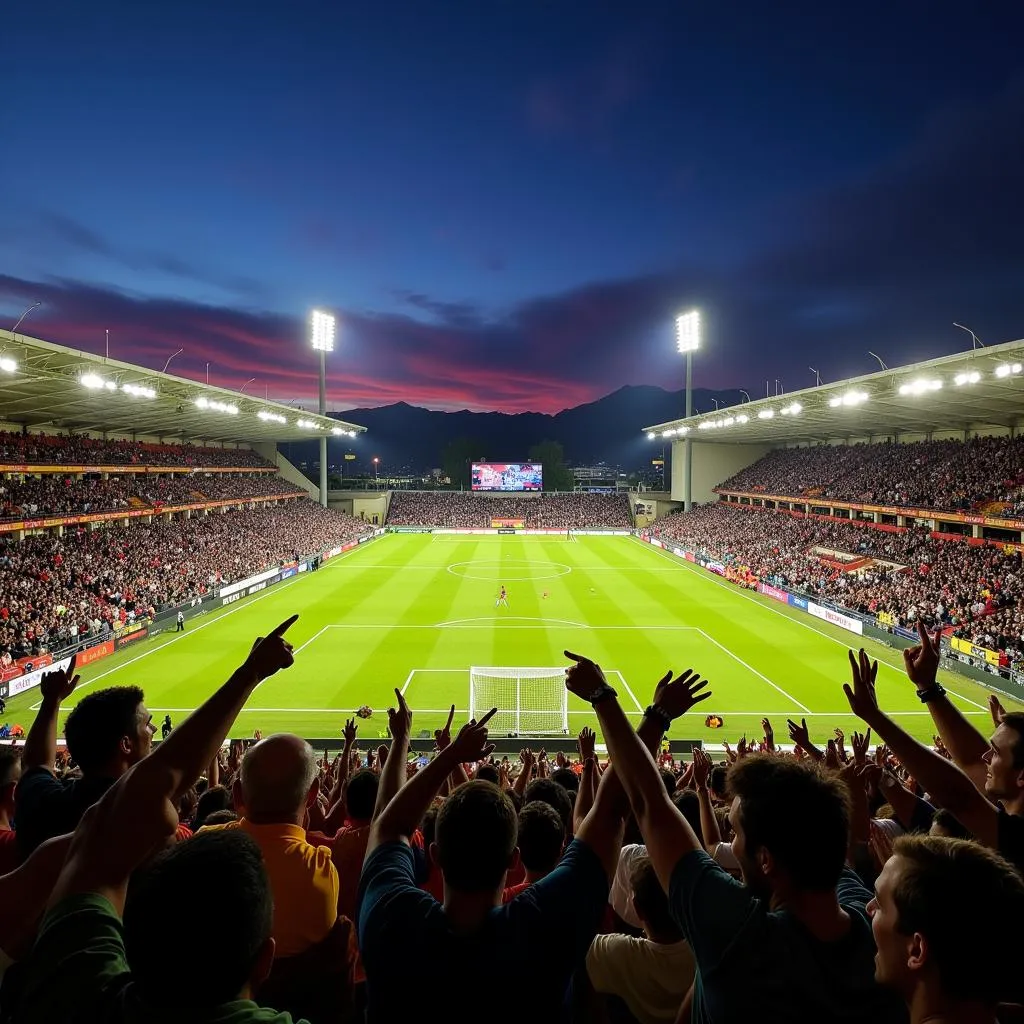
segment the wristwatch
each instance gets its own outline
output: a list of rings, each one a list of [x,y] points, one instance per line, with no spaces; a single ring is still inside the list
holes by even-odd
[[[591,704],[595,705],[604,699],[617,697],[617,691],[605,682],[598,689],[594,691],[588,699]]]
[[[937,697],[945,695],[946,689],[936,682],[933,686],[923,689],[918,689],[917,694],[922,703],[927,703]]]
[[[667,733],[672,722],[671,716],[662,708],[654,704],[650,704],[646,709],[644,713],[645,717],[652,717],[658,722],[662,729],[662,731]]]

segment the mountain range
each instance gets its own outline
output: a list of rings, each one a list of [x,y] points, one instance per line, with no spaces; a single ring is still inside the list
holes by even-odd
[[[456,411],[446,412],[425,409],[402,402],[382,407],[353,409],[331,415],[366,427],[368,432],[350,445],[358,460],[347,465],[364,472],[374,455],[393,472],[405,468],[421,473],[442,465],[442,451],[457,439],[473,439],[481,450],[473,458],[498,462],[525,460],[532,445],[547,440],[560,442],[569,465],[585,465],[600,462],[635,469],[650,462],[655,445],[642,434],[642,427],[683,416],[685,408],[685,393],[647,385],[623,387],[595,401],[553,414]],[[705,412],[713,407],[713,398],[725,407],[742,401],[739,391],[693,390],[693,408]],[[291,461],[313,461],[317,458],[316,441],[281,446]],[[341,446],[331,442],[330,464],[341,460]]]

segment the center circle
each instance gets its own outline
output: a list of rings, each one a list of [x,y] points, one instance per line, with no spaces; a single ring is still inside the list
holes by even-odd
[[[572,570],[571,566],[556,562],[538,563],[527,560],[508,559],[501,561],[466,561],[454,563],[447,567],[448,572],[461,578],[491,582],[520,581],[531,581],[555,578],[569,574]],[[542,570],[556,570],[548,572]]]

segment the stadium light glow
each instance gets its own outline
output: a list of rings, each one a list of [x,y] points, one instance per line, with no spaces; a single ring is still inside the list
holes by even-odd
[[[900,385],[899,390],[900,396],[917,396],[936,391],[942,388],[942,381],[937,379],[918,378],[910,382]]]
[[[346,431],[345,429],[338,427],[333,427],[331,433],[336,436],[346,436],[354,438],[357,436],[355,431]],[[654,435],[648,435],[652,437]]]
[[[793,402],[783,407],[782,407],[780,411],[782,415],[786,416],[791,415],[798,415],[802,410],[802,405],[798,402]]]
[[[300,419],[296,421],[298,427],[304,429],[316,429],[318,425],[316,422],[308,419]]]
[[[1000,378],[1004,378],[1011,375],[1015,375],[1021,373],[1022,367],[1021,363],[1015,363],[1011,364],[1002,364],[996,367],[995,371],[995,375]]]
[[[683,354],[698,350],[700,346],[700,312],[695,310],[676,316],[677,351]]]
[[[125,393],[132,396],[152,399],[156,397],[156,390],[147,386],[129,383],[125,383],[120,386],[120,390]]]
[[[257,417],[264,422],[273,422],[281,424],[285,424],[287,422],[286,417],[268,410],[261,410],[257,412]]]
[[[735,421],[732,416],[722,419],[722,425],[727,427],[733,425]]]
[[[960,386],[977,383],[980,379],[980,373],[976,371],[970,371],[957,374],[954,379],[955,386]]]
[[[687,434],[690,428],[687,426],[682,426],[677,429],[676,433],[681,436]]]
[[[736,422],[742,424],[746,424],[749,420],[749,416],[745,414],[741,414],[736,417]]]
[[[13,359],[6,357],[0,357],[0,370],[5,372],[12,373],[17,370],[17,363]]]
[[[649,440],[653,440],[655,439],[657,435],[653,432],[648,432],[646,436],[648,441]]]
[[[91,373],[86,373],[79,379],[82,386],[90,390],[116,390],[117,386],[115,382],[106,380],[98,375]]]
[[[698,424],[697,430],[705,430],[713,428],[716,425],[711,421],[703,421]]]
[[[670,429],[661,433],[661,437],[664,438],[670,437],[674,435],[674,431]]]
[[[867,392],[859,390],[850,390],[839,396],[835,396],[829,400],[829,407],[833,408],[846,407],[853,407],[862,404],[868,400],[869,396]]]
[[[202,410],[220,412],[231,415],[238,415],[238,406],[214,400],[201,397],[195,400],[196,407]]]
[[[769,419],[773,418],[775,414],[774,410],[770,409],[766,409],[758,411],[758,419]]]
[[[331,352],[334,350],[336,319],[333,315],[319,310],[313,310],[311,314],[311,345],[315,351]]]

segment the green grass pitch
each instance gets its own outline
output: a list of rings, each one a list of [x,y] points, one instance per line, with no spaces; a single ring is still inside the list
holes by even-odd
[[[157,722],[166,712],[178,721],[236,668],[255,637],[296,611],[301,616],[288,635],[296,649],[296,666],[261,683],[240,717],[233,735],[288,730],[312,739],[338,738],[345,719],[366,702],[376,713],[359,727],[363,745],[383,734],[395,687],[403,688],[414,714],[414,733],[439,726],[451,702],[464,714],[468,704],[468,666],[562,666],[565,647],[587,655],[615,673],[624,707],[638,717],[663,672],[693,667],[710,680],[714,696],[674,728],[672,735],[713,744],[761,735],[760,719],[767,714],[780,741],[788,742],[785,718],[806,716],[812,739],[823,744],[834,728],[857,729],[840,685],[850,677],[845,647],[859,638],[769,599],[744,592],[672,556],[626,537],[527,537],[405,534],[386,536],[249,599],[192,620],[185,633],[166,632],[88,667],[64,714],[81,695],[110,684],[139,684]],[[868,641],[869,652],[880,661],[879,699],[916,737],[931,741],[932,721],[902,673],[900,653]],[[984,689],[966,678],[946,674],[944,681],[957,703],[985,733],[991,728]],[[9,701],[6,719],[28,727],[39,699],[37,689]],[[570,729],[596,724],[592,711],[570,694]],[[724,730],[706,730],[703,717],[710,711],[724,716]],[[508,586],[509,609],[494,607],[499,584]]]

